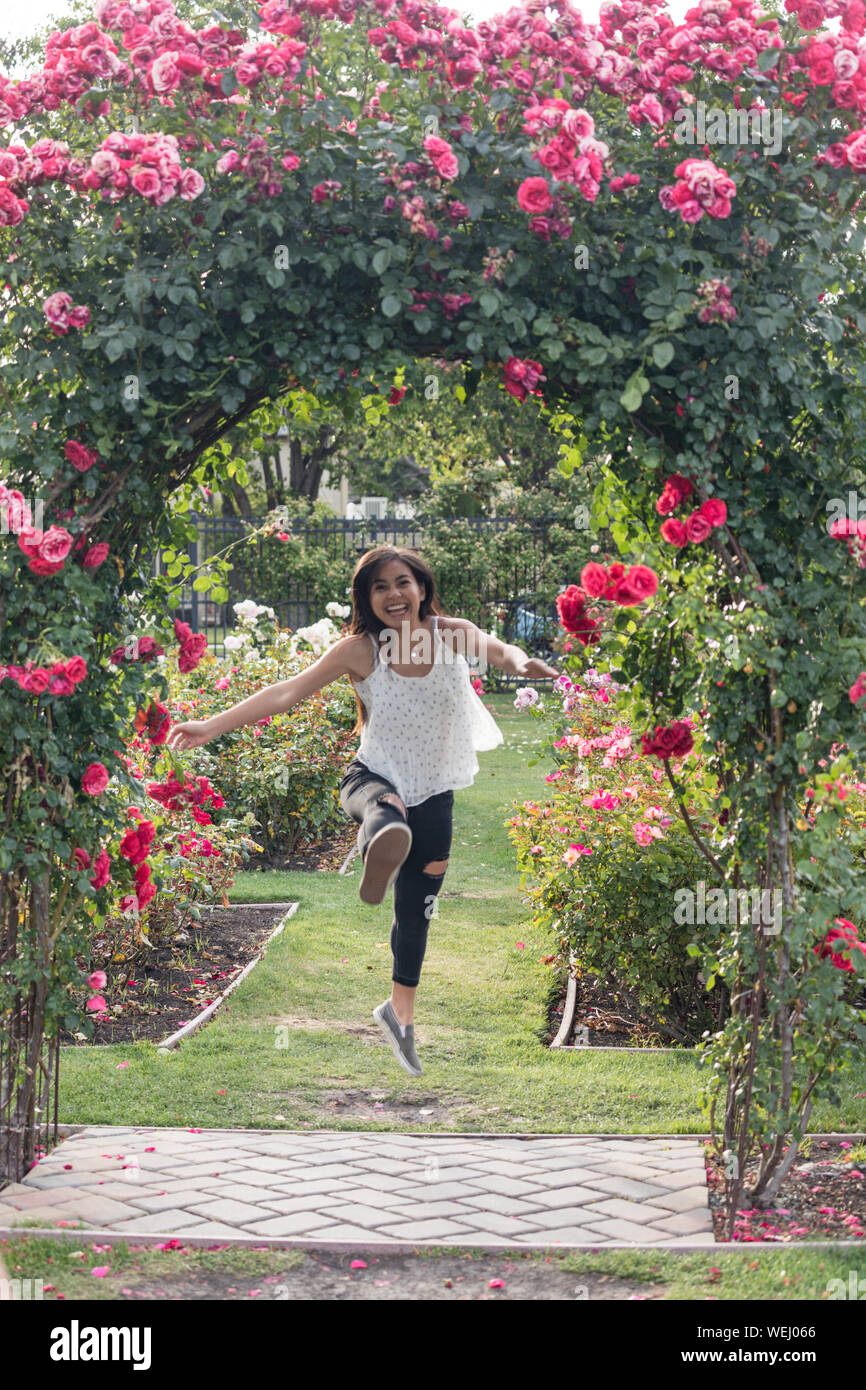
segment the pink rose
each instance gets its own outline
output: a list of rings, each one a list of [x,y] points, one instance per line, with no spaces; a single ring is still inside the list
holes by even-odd
[[[48,687],[50,677],[48,672],[42,668],[33,668],[18,679],[18,686],[27,693],[40,694]]]
[[[200,196],[205,188],[205,180],[197,169],[188,168],[183,171],[180,181],[180,198],[185,201],[190,201]]]
[[[524,180],[518,188],[517,197],[519,205],[524,212],[535,214],[543,214],[551,207],[553,200],[547,180],[541,177],[531,177]]]
[[[161,186],[161,180],[157,171],[151,167],[143,167],[136,170],[132,176],[132,186],[139,194],[145,197],[150,197],[159,193]]]
[[[53,564],[63,561],[71,548],[73,541],[72,535],[63,527],[52,526],[43,534],[39,547],[39,557]]]
[[[43,301],[43,312],[51,327],[64,328],[68,320],[68,315],[72,302],[71,296],[65,292],[56,292]]]
[[[99,795],[104,790],[108,783],[109,777],[107,770],[101,762],[96,762],[89,765],[82,777],[81,788],[85,794],[93,796]]]
[[[444,179],[450,180],[456,177],[459,172],[459,165],[456,157],[452,152],[438,157],[433,161],[437,174]]]
[[[847,163],[854,169],[860,171],[866,170],[866,131],[856,131],[847,137],[845,143]]]
[[[866,692],[866,672],[861,672],[856,681],[849,689],[849,697],[852,703],[858,704]]]
[[[85,660],[80,656],[76,656],[69,659],[66,663],[66,673],[71,681],[76,684],[81,682],[87,676],[87,666]]]

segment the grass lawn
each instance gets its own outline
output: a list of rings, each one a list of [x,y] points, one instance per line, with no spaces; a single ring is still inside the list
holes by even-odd
[[[538,1281],[529,1296],[538,1297],[545,1288],[556,1298],[661,1298],[667,1300],[823,1301],[829,1297],[829,1280],[840,1280],[848,1288],[851,1269],[866,1275],[862,1251],[751,1250],[677,1254],[655,1250],[503,1252],[437,1247],[398,1256],[365,1250],[363,1270],[350,1270],[358,1251],[312,1253],[297,1249],[193,1248],[165,1251],[124,1242],[94,1250],[88,1241],[23,1238],[0,1244],[0,1251],[10,1279],[42,1280],[44,1300],[123,1300],[209,1297],[221,1301],[234,1299],[321,1298],[443,1297],[445,1276],[452,1278],[454,1294],[488,1298],[519,1297],[534,1273]],[[506,1288],[501,1294],[487,1292],[490,1277],[502,1278]],[[375,1281],[385,1275],[392,1292],[379,1294]],[[95,1278],[91,1269],[108,1266],[108,1273]]]
[[[416,1008],[416,1040],[425,1075],[415,1080],[401,1070],[378,1032],[370,1011],[390,993],[390,901],[368,908],[357,897],[361,861],[344,877],[332,872],[239,874],[231,895],[234,901],[298,900],[300,907],[262,961],[207,1026],[172,1054],[161,1054],[149,1043],[63,1049],[59,1115],[65,1123],[230,1127],[629,1133],[702,1133],[706,1127],[697,1104],[702,1072],[694,1055],[550,1051],[542,1044],[552,973],[539,960],[551,943],[531,926],[505,825],[514,799],[544,798],[547,763],[525,766],[540,751],[535,723],[513,710],[513,694],[488,697],[506,737],[503,747],[480,755],[481,770],[472,788],[456,793],[453,855],[431,930]],[[866,1123],[863,1077],[838,1078],[841,1106],[816,1105],[811,1124],[814,1130],[863,1130]]]

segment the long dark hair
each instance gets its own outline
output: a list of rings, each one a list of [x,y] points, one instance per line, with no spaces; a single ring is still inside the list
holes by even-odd
[[[370,592],[378,570],[386,562],[397,560],[405,563],[424,592],[419,611],[419,617],[424,620],[430,613],[439,614],[443,612],[436,590],[435,578],[429,566],[418,552],[402,547],[378,546],[364,553],[357,562],[352,578],[352,599],[353,609],[349,635],[373,634],[377,641],[385,625],[374,613],[370,600]],[[359,735],[367,718],[367,712],[362,700],[355,689],[358,718],[352,734]]]

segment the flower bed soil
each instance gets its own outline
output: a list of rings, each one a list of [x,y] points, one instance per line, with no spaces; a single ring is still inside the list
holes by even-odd
[[[201,924],[192,922],[168,945],[152,948],[145,965],[135,964],[130,975],[110,973],[105,993],[109,1004],[108,1018],[93,1018],[94,1034],[91,1040],[63,1029],[59,1038],[63,1045],[88,1045],[144,1041],[161,1042],[219,997],[261,948],[287,909],[247,905],[203,909]]]
[[[635,1009],[613,982],[586,975],[577,981],[577,998],[573,1027],[564,1045],[595,1047],[669,1047],[685,1046],[661,1031],[661,1025],[645,1013]],[[564,990],[561,997],[553,1001],[548,1017],[549,1030],[545,1041],[548,1047],[557,1034],[561,1023],[565,999]],[[586,1032],[577,1032],[584,1027]]]
[[[799,1241],[865,1239],[866,1235],[866,1146],[856,1141],[811,1140],[797,1158],[772,1208],[764,1209],[752,1206],[746,1196],[738,1211],[733,1243],[793,1243]],[[724,1240],[724,1172],[721,1164],[708,1157],[706,1165],[712,1215],[716,1240]],[[758,1166],[756,1162],[746,1168],[746,1185],[755,1178]],[[846,1158],[849,1151],[855,1152],[855,1160]]]
[[[313,871],[317,869],[338,870],[357,841],[358,825],[351,821],[326,838],[306,842],[289,854],[279,851],[269,855],[253,853],[244,868],[251,871]]]
[[[143,964],[135,964],[130,975],[117,975],[110,962],[92,961],[91,969],[103,968],[109,978],[106,995],[109,1001],[109,1018],[93,1018],[94,1034],[91,1039],[61,1029],[60,1040],[63,1045],[93,1045],[139,1041],[161,1042],[221,995],[264,944],[285,911],[249,903],[223,907],[202,907],[202,922],[189,921],[172,943],[154,947]],[[356,841],[357,827],[352,823],[331,839],[311,841],[273,866],[292,871],[338,870]],[[268,868],[256,859],[254,867]],[[120,981],[132,979],[134,984],[122,985]]]

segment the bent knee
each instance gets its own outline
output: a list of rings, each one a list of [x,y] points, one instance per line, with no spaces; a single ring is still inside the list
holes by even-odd
[[[406,807],[398,795],[389,793],[384,795],[379,798],[380,802],[388,802],[396,807],[406,819],[407,815]]]
[[[424,868],[423,872],[428,875],[436,877],[444,875],[447,869],[448,862],[447,858],[428,863]]]

